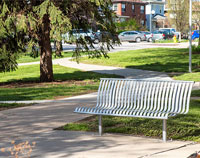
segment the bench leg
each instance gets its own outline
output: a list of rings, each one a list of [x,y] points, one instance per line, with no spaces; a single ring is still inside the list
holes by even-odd
[[[163,142],[166,142],[167,138],[166,125],[167,127],[167,120],[165,118],[163,121]]]
[[[97,116],[99,117],[99,135],[102,136],[102,116],[101,115]]]

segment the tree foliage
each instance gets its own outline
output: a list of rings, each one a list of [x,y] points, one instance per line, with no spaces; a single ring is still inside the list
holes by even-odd
[[[115,34],[115,26],[113,20],[114,13],[109,9],[111,4],[110,0],[105,1],[103,0],[14,0],[0,0],[0,5],[0,71],[9,71],[14,70],[17,66],[16,60],[20,53],[31,52],[33,56],[40,55],[40,81],[53,81],[52,56],[52,49],[50,43],[51,39],[58,41],[62,41],[62,34],[69,32],[73,29],[78,29],[89,30],[92,26],[94,27],[98,26],[101,30],[111,32],[109,33]],[[82,51],[89,50],[89,46],[95,50],[95,52],[88,54],[93,57],[100,57],[102,56],[107,57],[106,49],[110,49],[114,43],[112,40],[102,44],[98,49],[95,48],[92,40],[82,38],[75,41],[77,48],[73,56],[77,59],[79,58]]]
[[[187,32],[188,30],[188,26],[187,28],[189,21],[189,0],[168,0],[169,14],[169,19],[171,23],[172,24],[176,26],[176,30],[180,32]]]
[[[116,22],[116,27],[118,32],[127,31],[135,30],[139,30],[140,28],[140,26],[135,19],[129,19],[129,20],[121,22]]]

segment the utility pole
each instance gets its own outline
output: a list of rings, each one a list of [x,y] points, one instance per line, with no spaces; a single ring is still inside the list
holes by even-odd
[[[191,74],[192,70],[192,0],[189,0],[189,71]]]
[[[151,12],[152,9],[151,2],[149,2],[150,8],[150,17],[149,21],[150,27],[150,34],[152,31],[152,10]]]

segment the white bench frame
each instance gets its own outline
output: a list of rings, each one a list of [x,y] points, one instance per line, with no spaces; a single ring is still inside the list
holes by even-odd
[[[143,80],[127,79],[105,78],[101,78],[99,87],[96,107],[91,108],[83,107],[77,107],[74,112],[79,113],[90,114],[94,114],[99,116],[99,135],[102,135],[102,115],[117,116],[137,117],[159,119],[163,119],[163,141],[166,142],[167,138],[166,126],[168,117],[176,116],[178,114],[184,114],[188,113],[189,109],[189,105],[192,87],[194,83],[193,81],[174,81],[152,80]]]

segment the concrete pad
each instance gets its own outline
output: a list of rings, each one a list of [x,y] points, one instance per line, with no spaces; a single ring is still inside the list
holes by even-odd
[[[194,144],[190,142],[172,141],[165,143],[163,143],[161,139],[153,139],[145,137],[137,137],[128,135],[108,134],[104,134],[101,138],[96,134],[98,133],[65,131],[52,130],[67,123],[77,121],[90,115],[85,115],[73,113],[73,110],[78,106],[94,106],[96,103],[96,95],[94,92],[93,94],[78,96],[66,99],[65,101],[59,102],[53,102],[36,104],[32,106],[2,111],[0,111],[0,128],[1,126],[0,135],[0,148],[7,147],[11,147],[10,141],[14,140],[18,143],[27,141],[32,142],[36,142],[36,146],[33,150],[31,157],[36,158],[101,158],[103,157],[108,158],[125,158],[162,157],[169,158],[167,157],[176,158],[172,155],[180,155],[179,150],[183,156],[179,158],[188,156],[197,151],[200,146],[199,144]],[[8,158],[8,152],[4,153],[0,152],[0,158]]]
[[[186,158],[190,156],[192,154],[200,151],[200,144],[194,144],[196,143],[188,145],[187,145],[180,148],[178,148],[174,150],[164,151],[166,152],[154,153],[156,154],[149,156],[152,158],[162,158],[160,157],[167,158]]]
[[[180,149],[185,150],[188,146],[192,148],[194,146],[189,142],[182,142],[176,141],[164,143],[161,140],[142,137],[137,137],[124,135],[110,134],[105,134],[101,137],[94,133],[87,132],[87,133],[83,132],[65,131],[50,131],[48,132],[44,132],[37,135],[33,134],[26,138],[25,136],[22,140],[16,140],[19,141],[26,141],[27,139],[30,143],[34,141],[36,142],[36,146],[33,150],[32,157],[53,158],[103,158],[101,157],[110,158],[135,158],[152,157],[151,155],[159,157],[159,153],[165,153],[165,157],[172,153],[165,151],[176,151],[177,148],[182,148]],[[7,157],[9,153],[0,153],[1,158]],[[186,156],[190,155],[195,150],[191,151],[185,152]],[[175,152],[175,154],[179,154]],[[172,154],[172,158],[174,158]]]

